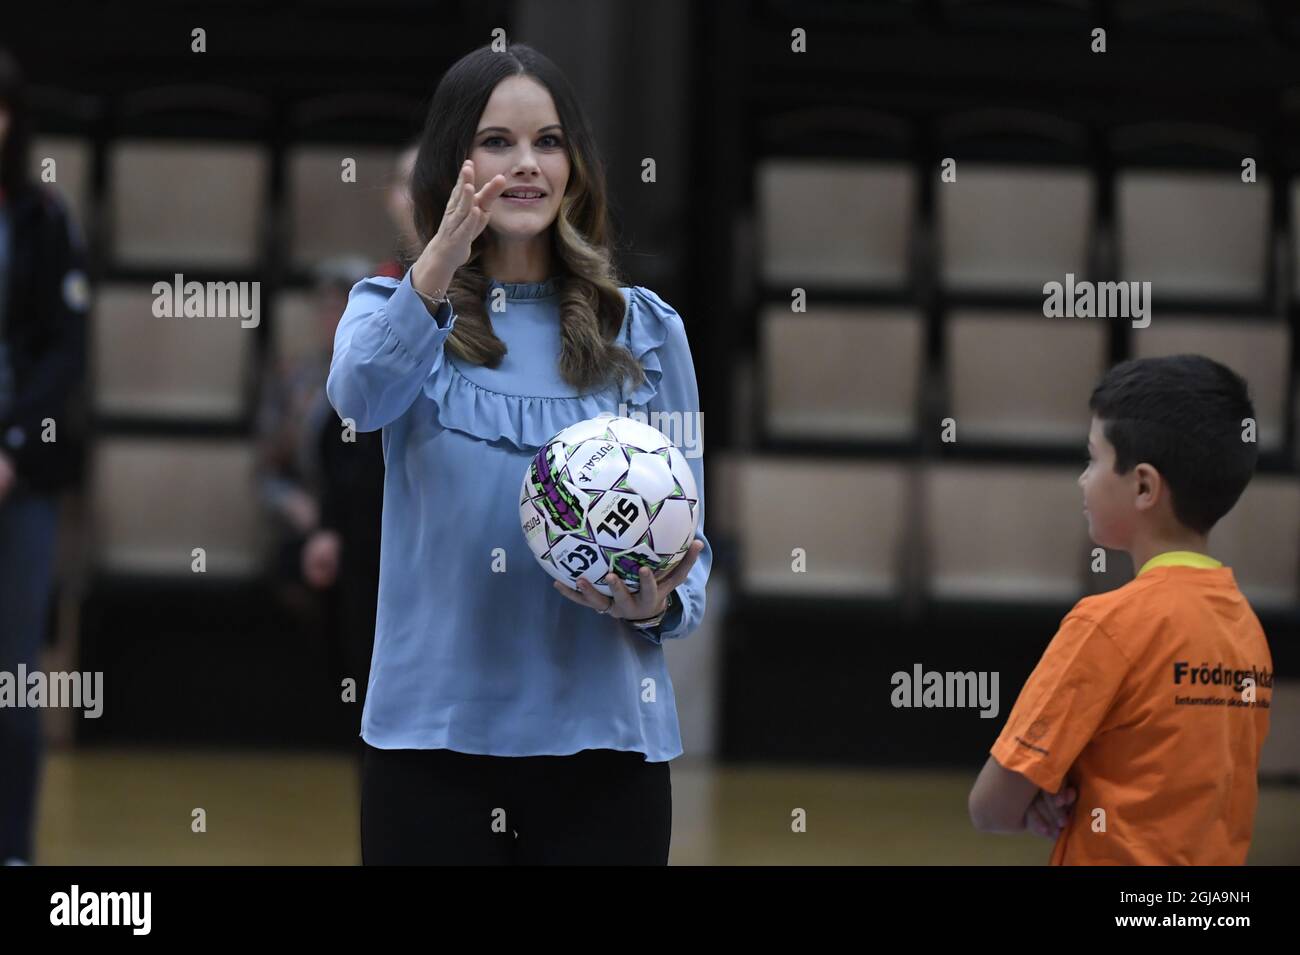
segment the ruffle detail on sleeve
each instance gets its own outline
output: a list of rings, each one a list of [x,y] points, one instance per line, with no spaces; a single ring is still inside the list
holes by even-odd
[[[620,400],[630,407],[644,406],[656,393],[663,374],[658,352],[668,337],[667,316],[677,314],[653,292],[638,286],[623,290],[628,298],[628,310],[618,339],[643,366],[647,380],[633,389],[626,380],[596,392],[570,397],[545,397],[516,395],[487,390],[461,374],[452,356],[445,355],[423,384],[423,393],[432,401],[439,425],[493,443],[505,442],[525,452],[536,450],[569,425],[615,411]]]
[[[635,286],[630,289],[629,310],[621,340],[642,365],[646,380],[628,394],[627,382],[621,383],[621,399],[631,406],[644,407],[656,395],[663,374],[659,353],[667,338],[670,320],[680,321],[677,313],[654,292],[643,287]]]

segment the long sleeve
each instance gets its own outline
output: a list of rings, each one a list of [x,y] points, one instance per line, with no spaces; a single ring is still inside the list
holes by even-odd
[[[651,291],[637,286],[634,292],[634,306],[646,309],[660,321],[666,333],[662,344],[657,351],[662,374],[655,392],[646,403],[650,423],[675,441],[685,457],[694,477],[699,498],[695,538],[703,542],[704,547],[684,582],[674,590],[674,604],[658,627],[635,631],[654,643],[687,637],[700,625],[706,609],[706,586],[712,563],[711,546],[705,534],[705,478],[703,464],[704,437],[695,369],[683,321],[676,311]],[[665,417],[657,424],[656,411]]]
[[[86,318],[89,302],[84,266],[85,250],[76,226],[59,199],[47,197],[46,231],[40,236],[41,254],[49,256],[47,261],[37,261],[39,276],[37,307],[45,313],[41,316],[49,329],[44,347],[15,394],[8,418],[0,423],[0,431],[11,444],[3,449],[14,456],[16,471],[23,476],[30,468],[40,466],[39,457],[50,452],[50,446],[40,439],[44,419],[54,419],[62,428],[71,398],[85,374],[87,345]]]
[[[406,408],[396,424],[383,429],[383,499],[375,641],[361,732],[368,745],[386,749],[447,749],[495,756],[558,755],[593,749],[639,751],[651,762],[674,759],[683,749],[663,638],[687,635],[700,621],[711,554],[706,550],[675,592],[673,613],[655,631],[643,632],[568,600],[551,589],[520,524],[519,496],[525,468],[545,443],[571,425],[605,415],[640,416],[663,384],[652,407],[691,419],[686,441],[671,420],[658,426],[682,451],[671,469],[685,485],[688,471],[701,491],[704,477],[698,456],[696,382],[682,321],[642,289],[619,287],[628,302],[619,336],[646,372],[645,381],[612,383],[600,391],[579,394],[561,375],[563,277],[555,276],[538,283],[489,283],[505,291],[506,309],[492,322],[510,357],[494,369],[442,358],[423,381],[424,368],[402,354],[409,349],[395,317],[376,315],[382,300],[364,304],[376,329],[363,340],[351,325],[339,334],[337,372],[364,372],[359,385],[331,389],[335,403],[372,425]],[[393,279],[374,279],[390,286],[381,290],[394,313],[400,291]],[[640,688],[647,677],[659,688],[655,706],[643,698]],[[501,547],[507,563],[489,564]]]
[[[411,407],[427,377],[441,364],[444,344],[454,328],[456,315],[445,302],[434,317],[411,285],[410,272],[399,281],[379,277],[364,279],[353,288],[335,335],[334,348],[326,389],[329,401],[342,419],[352,419],[358,432],[377,431],[397,419]]]

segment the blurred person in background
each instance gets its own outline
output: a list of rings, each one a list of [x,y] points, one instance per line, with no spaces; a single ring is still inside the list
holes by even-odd
[[[280,533],[278,568],[285,579],[298,580],[302,544],[320,524],[320,468],[318,440],[331,408],[324,398],[324,384],[328,371],[336,322],[335,306],[346,301],[350,287],[369,267],[363,259],[346,258],[327,261],[316,268],[311,308],[315,325],[312,345],[298,355],[276,355],[263,386],[257,422],[259,445],[259,487],[263,503],[276,522]]]
[[[380,516],[352,497],[364,481],[354,463],[360,452],[343,440],[343,425],[326,398],[324,388],[332,353],[334,332],[351,286],[366,274],[370,264],[365,258],[348,256],[325,261],[316,268],[312,299],[313,339],[310,346],[294,357],[278,356],[263,386],[257,424],[260,495],[274,523],[275,553],[274,577],[282,598],[307,628],[324,632],[335,688],[344,677],[352,676],[364,688],[364,674],[358,672],[356,643],[357,609],[353,577],[338,587],[346,539],[356,541],[357,550],[364,550],[366,514],[377,524]],[[359,724],[359,715],[345,722]]]
[[[320,589],[336,587],[344,677],[356,680],[356,712],[347,722],[359,759],[364,751],[360,737],[360,719],[367,689],[377,609],[384,475],[385,465],[380,432],[348,431],[348,440],[343,440],[344,423],[331,406],[334,426],[323,429],[319,446],[322,482],[320,527],[308,537],[303,549],[303,577],[310,586]],[[400,279],[419,251],[409,186],[419,143],[411,143],[397,156],[385,205],[395,230],[397,255],[377,266],[374,273]],[[342,309],[332,315],[335,326]]]
[[[41,668],[40,650],[49,625],[59,514],[59,492],[77,482],[81,472],[83,439],[79,432],[77,399],[85,367],[85,315],[90,301],[82,242],[59,195],[29,177],[30,123],[22,74],[15,58],[0,48],[0,672],[8,673],[17,694],[27,690],[17,682],[20,665],[30,672]],[[29,864],[34,858],[33,829],[43,747],[40,708],[20,707],[0,696],[0,860],[7,864]]]
[[[373,273],[401,280],[409,266],[422,250],[415,227],[413,206],[410,191],[410,179],[418,151],[418,141],[408,145],[397,157],[386,199],[386,210],[397,232],[398,257],[382,262]]]

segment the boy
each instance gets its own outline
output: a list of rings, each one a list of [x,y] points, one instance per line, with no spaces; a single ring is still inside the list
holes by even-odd
[[[1090,398],[1089,464],[1079,479],[1092,541],[1130,554],[1138,574],[1125,587],[1080,600],[1067,615],[1021,693],[970,794],[969,809],[975,827],[992,832],[1032,831],[1056,839],[1051,864],[1242,864],[1249,849],[1257,801],[1257,764],[1267,731],[1273,674],[1271,656],[1259,621],[1239,591],[1231,569],[1208,556],[1208,531],[1233,507],[1252,476],[1258,455],[1252,434],[1254,413],[1245,382],[1229,369],[1203,356],[1181,355],[1122,362],[1105,375]]]

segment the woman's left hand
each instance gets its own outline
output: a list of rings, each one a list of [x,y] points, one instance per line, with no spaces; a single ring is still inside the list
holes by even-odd
[[[639,620],[653,617],[664,611],[668,594],[684,581],[697,558],[704,548],[704,543],[696,538],[679,564],[657,578],[647,566],[640,569],[640,589],[635,593],[630,592],[620,577],[612,572],[604,579],[614,592],[613,599],[602,593],[586,578],[579,578],[577,591],[556,580],[554,585],[566,598],[597,611],[609,610],[609,615],[623,619]]]

